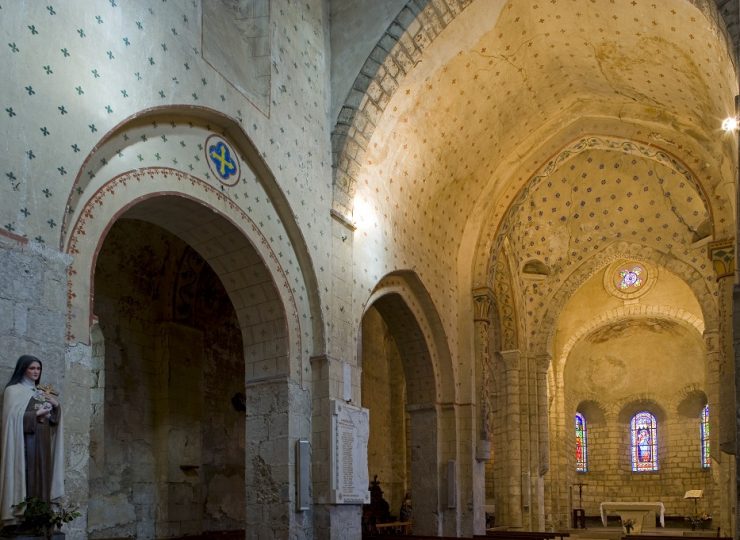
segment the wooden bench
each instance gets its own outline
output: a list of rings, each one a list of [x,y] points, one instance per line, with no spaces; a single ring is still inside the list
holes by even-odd
[[[412,521],[392,521],[394,522],[378,523],[374,526],[379,535],[388,534],[403,535],[405,536],[410,535],[412,527]]]
[[[733,537],[724,537],[708,534],[704,536],[695,536],[692,532],[692,536],[674,535],[665,535],[661,534],[657,535],[646,534],[632,535],[623,535],[622,540],[733,540]]]
[[[497,528],[495,529],[488,529],[485,536],[475,537],[476,538],[497,538],[507,540],[551,540],[558,538],[563,539],[570,536],[570,533],[566,532],[552,531],[532,531],[510,530],[501,530]]]
[[[469,540],[473,540],[468,537],[441,537],[437,536],[417,535],[404,535],[403,538],[409,540],[462,540],[460,539]],[[371,538],[374,540],[396,540],[400,537],[397,535],[382,534],[378,535],[373,535],[366,538]]]

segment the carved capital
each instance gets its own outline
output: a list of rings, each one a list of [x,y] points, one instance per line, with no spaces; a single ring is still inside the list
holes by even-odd
[[[536,367],[539,374],[546,374],[548,370],[551,363],[552,357],[548,352],[544,354],[539,354],[534,357]]]
[[[734,276],[735,270],[735,241],[732,239],[725,239],[712,242],[708,244],[708,255],[716,273],[717,280],[727,277]]]
[[[519,350],[508,350],[506,351],[499,351],[498,353],[502,360],[506,370],[511,370],[519,368],[521,354]]]
[[[488,287],[482,287],[473,290],[474,318],[475,322],[483,322],[491,324],[491,313],[494,303],[494,299],[493,292]]]
[[[703,335],[706,348],[708,353],[719,351],[719,332],[716,330],[705,330]]]

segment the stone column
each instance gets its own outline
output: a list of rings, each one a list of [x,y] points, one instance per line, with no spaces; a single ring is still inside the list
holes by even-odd
[[[549,442],[549,425],[547,379],[547,373],[551,360],[549,353],[537,356],[534,360],[532,376],[534,380],[535,392],[535,399],[530,402],[530,427],[532,435],[531,439],[531,473],[534,478],[531,509],[533,526],[536,530],[544,530],[546,510],[544,500],[544,476],[550,469]]]
[[[740,401],[740,395],[736,392],[740,386],[736,379],[740,370],[740,350],[737,345],[740,340],[740,291],[735,292],[734,288],[735,268],[734,239],[726,239],[712,242],[708,245],[708,254],[716,274],[718,289],[718,330],[716,339],[708,340],[707,358],[710,369],[717,365],[718,375],[717,393],[719,402],[715,416],[717,420],[720,457],[725,454],[735,463],[735,469],[740,468],[740,452],[738,446],[737,430],[740,429],[740,418],[737,414],[737,405]],[[725,530],[734,530],[735,521],[740,517],[740,508],[737,504],[736,498],[740,488],[740,478],[736,478],[730,493],[721,489],[721,498],[722,514],[720,526]],[[735,515],[725,510],[735,508]],[[712,410],[710,401],[710,416]],[[726,468],[730,463],[724,463]]]
[[[482,508],[476,508],[476,499],[481,500],[485,504],[485,462],[476,458],[476,423],[475,406],[471,403],[459,403],[454,406],[454,416],[456,439],[456,456],[457,474],[457,498],[456,529],[448,528],[455,535],[463,537],[473,536],[475,512],[481,512],[481,530],[485,531],[484,513]],[[447,438],[446,432],[442,431],[443,440]],[[443,420],[443,424],[446,428],[447,422]],[[447,535],[448,526],[444,530]]]
[[[478,402],[477,415],[475,459],[473,463],[473,534],[485,534],[485,483],[486,463],[491,456],[493,416],[492,395],[494,391],[492,359],[490,349],[490,334],[491,314],[493,307],[493,292],[488,288],[480,288],[473,291],[474,300],[475,352],[476,380],[476,394]]]
[[[278,538],[301,538],[310,532],[310,514],[296,510],[296,440],[309,437],[309,391],[302,388],[298,382],[282,377],[246,381],[246,456],[245,471],[247,490],[247,539]]]
[[[313,505],[315,532],[316,538],[324,538],[328,540],[361,537],[361,506],[352,504],[333,504],[330,499],[331,465],[331,421],[330,400],[343,398],[343,385],[346,363],[327,354],[311,358],[313,382],[312,411],[312,465]]]
[[[451,517],[454,524],[454,508],[451,516],[447,501],[447,459],[440,459],[439,444],[438,440],[440,428],[438,420],[442,413],[435,405],[410,405],[406,408],[410,418],[411,472],[412,499],[415,534],[437,536],[447,529],[444,522]],[[345,536],[344,538],[356,538],[353,536]],[[448,454],[441,456],[450,459]]]
[[[522,526],[522,474],[523,470],[521,436],[522,438],[520,388],[520,352],[516,350],[499,352],[503,362],[505,371],[506,404],[505,409],[505,424],[504,435],[507,440],[505,461],[509,464],[506,476],[506,486],[501,498],[497,498],[497,514],[499,501],[505,503],[500,522],[497,516],[497,523],[518,527]]]
[[[352,380],[347,381],[352,390],[351,400],[356,406],[361,404],[360,380],[362,375],[356,361],[359,328],[353,318],[353,286],[352,282],[353,262],[353,239],[355,228],[350,217],[332,208],[331,213],[331,240],[332,244],[330,312],[326,314],[326,320],[331,322],[328,327],[329,336],[326,353],[311,358],[313,387],[312,404],[312,472],[314,537],[329,540],[361,537],[361,506],[354,504],[331,504],[329,497],[331,475],[330,450],[331,432],[330,399],[345,400],[344,379],[347,374]]]
[[[549,485],[551,489],[549,501],[553,527],[557,530],[570,527],[572,506],[569,487],[571,480],[571,470],[568,465],[569,461],[566,453],[568,434],[566,426],[571,425],[566,421],[565,406],[565,399],[563,393],[562,373],[554,370],[554,387],[552,408],[549,413],[550,423],[550,433],[553,439],[552,450],[550,457]]]

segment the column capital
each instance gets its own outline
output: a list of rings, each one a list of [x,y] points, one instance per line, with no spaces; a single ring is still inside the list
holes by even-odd
[[[730,238],[710,242],[707,247],[708,255],[716,274],[717,281],[723,278],[734,277],[735,271],[735,241]]]
[[[703,336],[704,342],[708,353],[715,352],[719,351],[719,342],[720,334],[718,329],[709,329],[704,331]]]
[[[521,352],[515,349],[514,350],[500,351],[497,353],[501,358],[503,362],[506,369],[518,369],[520,361],[521,356]]]
[[[494,304],[494,298],[493,291],[487,287],[481,287],[472,290],[474,305],[474,320],[477,322],[482,322],[491,323],[491,311]]]
[[[552,359],[552,354],[548,353],[533,354],[535,362],[538,371],[546,373],[551,363]]]

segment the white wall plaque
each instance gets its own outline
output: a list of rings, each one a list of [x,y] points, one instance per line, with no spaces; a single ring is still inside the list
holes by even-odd
[[[331,400],[331,481],[330,498],[332,504],[365,504],[370,502],[368,465],[367,460],[367,448],[369,436],[369,410]]]

